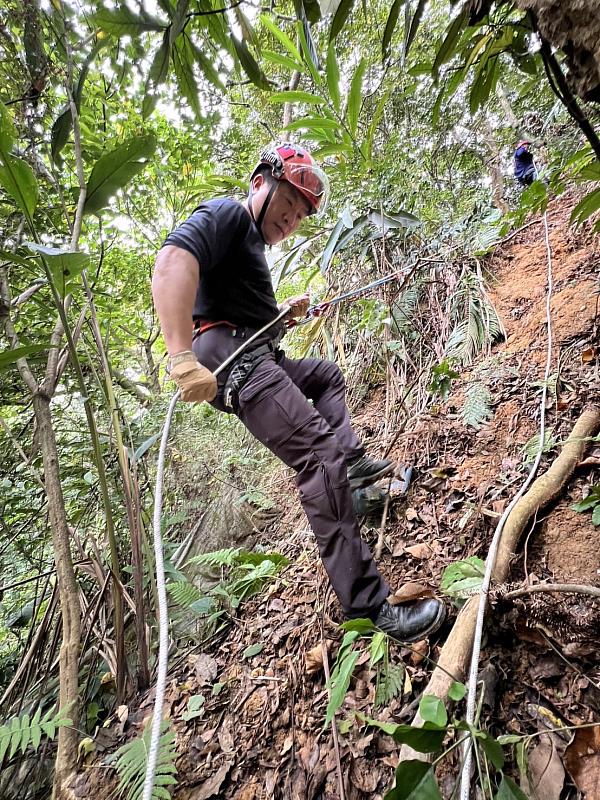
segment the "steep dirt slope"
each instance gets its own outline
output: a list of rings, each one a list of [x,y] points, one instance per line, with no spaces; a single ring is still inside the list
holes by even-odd
[[[246,603],[225,640],[192,651],[172,667],[167,706],[177,732],[179,783],[174,797],[184,799],[340,798],[339,781],[331,729],[323,729],[327,695],[323,670],[306,656],[326,638],[331,668],[339,642],[339,609],[328,588],[310,530],[296,500],[290,477],[283,472],[271,489],[287,512],[266,545],[286,554],[292,562],[265,594]],[[546,247],[542,223],[538,220],[498,248],[486,265],[492,279],[492,297],[506,330],[506,340],[456,381],[447,403],[412,421],[395,443],[393,457],[414,470],[409,493],[396,498],[390,505],[380,566],[394,588],[415,580],[437,588],[444,566],[473,554],[485,558],[496,519],[523,481],[524,447],[539,427],[539,390],[546,353],[545,325]],[[482,656],[487,685],[483,717],[492,732],[536,733],[547,717],[572,724],[597,720],[600,709],[600,674],[594,658],[600,613],[589,598],[552,596],[551,600],[528,599],[496,605]],[[548,213],[555,290],[552,305],[554,386],[547,418],[555,441],[565,438],[586,403],[600,400],[598,306],[600,247],[596,236],[568,228],[569,202],[553,202]],[[389,737],[362,726],[353,714],[354,710],[388,721],[410,722],[439,646],[433,643],[431,649],[390,647],[393,662],[406,664],[403,693],[383,707],[374,709],[376,674],[368,668],[368,653],[360,657],[340,718],[349,720],[340,742],[340,762],[347,799],[381,798],[390,786],[399,748]],[[560,499],[537,520],[512,568],[514,584],[550,579],[600,585],[600,547],[589,513],[577,514],[570,507],[600,475],[598,445]],[[478,429],[465,427],[460,415],[469,381],[484,382],[491,394],[493,416]],[[365,436],[376,442],[381,435],[384,398],[378,393],[355,420]],[[119,737],[135,735],[151,711],[152,693],[123,714]],[[106,796],[97,787],[97,770],[84,768],[78,780],[78,796]],[[205,695],[204,709],[195,719],[183,720],[190,696]],[[452,755],[440,778],[444,792],[450,793],[457,770]],[[380,519],[366,522],[363,534],[374,548]],[[568,777],[561,798],[579,796]],[[557,453],[553,447],[544,455],[543,470]],[[110,749],[118,738],[115,732],[104,745]],[[222,685],[216,694],[210,688],[217,682]]]

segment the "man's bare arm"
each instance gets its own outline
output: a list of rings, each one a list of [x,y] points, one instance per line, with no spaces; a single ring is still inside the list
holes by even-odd
[[[194,302],[199,284],[199,265],[197,260],[190,252],[177,246],[167,245],[160,250],[157,257],[152,283],[152,291],[154,303],[161,325],[167,349],[170,355],[191,350],[192,340],[192,319]]]

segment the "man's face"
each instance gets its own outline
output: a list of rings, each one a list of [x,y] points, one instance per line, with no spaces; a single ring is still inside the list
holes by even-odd
[[[278,181],[262,223],[262,234],[266,244],[275,245],[293,234],[297,229],[302,221],[309,213],[311,207],[307,199],[290,184],[286,181]],[[257,217],[269,193],[270,183],[260,174],[254,177],[253,190],[253,199],[255,216]]]

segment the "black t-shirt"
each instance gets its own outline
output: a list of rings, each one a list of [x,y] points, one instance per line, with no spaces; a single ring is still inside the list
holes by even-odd
[[[264,253],[265,245],[250,215],[240,203],[228,198],[210,200],[201,204],[186,221],[168,236],[163,245],[173,245],[185,249],[198,259],[200,270],[200,283],[193,310],[194,320],[211,321],[228,321],[238,326],[260,328],[275,317],[279,312],[273,289],[269,270]]]

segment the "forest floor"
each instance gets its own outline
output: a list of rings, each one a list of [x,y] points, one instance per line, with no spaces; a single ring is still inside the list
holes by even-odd
[[[171,667],[165,708],[177,733],[178,800],[205,800],[209,798],[327,800],[341,797],[332,730],[323,726],[328,697],[323,670],[308,655],[326,639],[331,670],[340,641],[340,608],[328,585],[310,530],[296,498],[291,475],[279,473],[270,493],[284,511],[264,545],[285,554],[292,562],[265,591],[244,604],[234,624],[218,645],[191,651]],[[413,469],[411,486],[390,503],[379,566],[394,589],[414,580],[437,590],[445,566],[475,554],[485,560],[495,523],[524,480],[524,448],[539,428],[541,383],[546,359],[545,310],[547,257],[542,219],[515,234],[485,261],[493,302],[506,331],[506,339],[454,381],[447,401],[407,425],[395,442],[391,457]],[[481,722],[492,734],[536,734],[551,727],[600,721],[600,667],[597,660],[600,603],[587,596],[552,594],[501,602],[492,608],[480,658],[485,689]],[[550,204],[548,220],[553,261],[554,292],[551,306],[554,338],[552,384],[546,421],[553,437],[539,471],[544,472],[559,452],[554,443],[565,439],[586,404],[600,400],[598,292],[600,241],[586,229],[573,230],[568,223],[572,204],[563,198]],[[437,639],[410,649],[391,644],[391,661],[406,664],[403,692],[385,705],[375,708],[376,670],[369,670],[368,649],[361,655],[338,719],[343,721],[339,754],[346,799],[381,798],[391,786],[400,748],[387,734],[363,724],[354,711],[388,722],[410,722],[442,644],[457,614],[454,607]],[[578,513],[571,508],[600,477],[600,445],[591,445],[563,494],[535,520],[512,564],[510,583],[519,586],[547,580],[600,586],[600,548],[590,512]],[[572,732],[534,738],[529,748],[529,793],[551,800],[600,797],[600,728],[587,728],[571,745]],[[121,722],[94,755],[95,764],[117,744],[138,733],[152,710],[153,692],[121,711]],[[459,415],[468,382],[484,382],[492,397],[492,417],[477,429],[465,426]],[[382,444],[385,393],[378,389],[354,419],[366,442]],[[76,796],[103,799],[116,784],[97,786],[97,770],[83,767],[77,781]],[[437,775],[444,798],[451,796],[459,769],[456,750],[445,761]],[[366,519],[362,533],[372,548],[376,546],[381,519]],[[189,697],[202,694],[206,699],[199,715],[185,721]],[[465,712],[461,702],[452,711],[460,719]],[[506,768],[519,781],[515,764]]]

